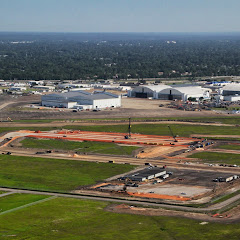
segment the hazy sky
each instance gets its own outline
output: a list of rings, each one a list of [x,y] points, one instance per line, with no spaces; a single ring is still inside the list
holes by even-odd
[[[240,31],[240,0],[0,0],[0,31],[19,31],[64,32],[225,32]]]

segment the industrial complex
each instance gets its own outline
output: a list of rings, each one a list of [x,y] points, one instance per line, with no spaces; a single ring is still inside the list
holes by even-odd
[[[240,188],[240,177],[239,164],[231,159],[211,162],[204,154],[224,153],[239,155],[239,135],[232,135],[239,132],[238,116],[234,115],[228,122],[229,114],[237,114],[239,110],[240,83],[229,83],[220,84],[174,84],[170,85],[153,83],[145,84],[136,83],[131,86],[121,86],[111,82],[91,84],[76,81],[47,84],[43,81],[39,82],[29,81],[29,85],[17,83],[5,86],[6,82],[2,80],[3,91],[1,95],[3,100],[1,115],[2,125],[8,129],[0,135],[0,150],[3,157],[24,156],[45,159],[79,162],[83,161],[94,163],[94,171],[99,164],[103,173],[102,163],[108,166],[112,172],[113,165],[130,166],[131,170],[93,181],[89,184],[83,185],[79,183],[70,192],[74,195],[85,195],[110,201],[115,200],[121,203],[125,201],[135,201],[139,204],[157,204],[153,206],[174,206],[179,212],[179,216],[183,214],[181,207],[186,207],[189,212],[193,210],[188,206],[211,205],[215,201],[230,194],[230,200],[239,199],[237,194]],[[231,145],[232,149],[221,149],[222,144]],[[24,141],[35,143],[33,147],[24,145]],[[21,130],[8,131],[10,126],[16,127]],[[207,135],[211,126],[215,135]],[[218,117],[223,116],[225,121],[219,122]],[[234,129],[229,136],[226,129]],[[4,102],[8,98],[10,104]],[[71,146],[65,149],[65,145]],[[210,117],[205,121],[206,116]]]

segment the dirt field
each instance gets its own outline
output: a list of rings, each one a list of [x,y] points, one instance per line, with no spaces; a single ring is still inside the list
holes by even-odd
[[[103,110],[99,112],[86,111],[78,112],[73,112],[68,109],[54,109],[44,110],[35,108],[27,110],[19,107],[36,102],[40,102],[40,96],[32,96],[27,96],[16,99],[9,96],[8,99],[0,100],[0,104],[7,101],[12,102],[14,101],[15,103],[8,105],[1,110],[0,115],[0,120],[3,120],[9,117],[14,120],[27,119],[76,119],[83,118],[81,119],[92,118],[109,118],[136,117],[163,117],[200,116],[213,116],[218,114],[212,111],[203,111],[199,112],[191,111],[188,112],[164,107],[159,107],[159,104],[163,104],[165,105],[170,101],[155,100],[132,98],[122,98],[122,108]]]
[[[26,137],[44,138],[55,139],[62,139],[78,141],[89,141],[112,142],[133,145],[155,145],[168,146],[173,148],[178,147],[187,148],[191,143],[195,141],[195,139],[189,138],[179,137],[177,138],[178,142],[173,142],[173,138],[169,136],[146,135],[140,134],[131,134],[131,138],[125,139],[126,133],[116,133],[100,132],[78,131],[64,131],[52,132],[54,131],[48,132],[33,132],[29,131],[29,135],[26,135]]]
[[[217,215],[215,216],[211,214],[196,213],[192,212],[187,212],[170,210],[162,209],[158,209],[139,207],[131,206],[124,204],[117,205],[113,204],[104,209],[107,211],[118,213],[123,213],[140,215],[151,216],[162,216],[181,217],[188,218],[203,221],[199,224],[204,225],[209,224],[209,222],[219,222],[228,223],[239,222],[240,216],[240,208],[238,207],[235,208],[230,211],[226,212],[223,214]]]

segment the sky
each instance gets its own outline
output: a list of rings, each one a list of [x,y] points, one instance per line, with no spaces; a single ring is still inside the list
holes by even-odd
[[[240,32],[240,0],[0,0],[0,31],[35,32]]]

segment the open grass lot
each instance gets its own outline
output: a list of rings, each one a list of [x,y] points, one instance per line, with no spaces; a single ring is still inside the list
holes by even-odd
[[[239,124],[240,120],[240,116],[238,116],[234,115],[235,116],[215,116],[197,117],[181,117],[167,118],[170,120],[190,121],[197,122],[214,122],[226,124]]]
[[[226,144],[224,145],[219,145],[214,147],[214,148],[219,149],[235,150],[240,150],[240,145],[236,145]]]
[[[110,203],[72,199],[57,198],[25,208],[0,216],[0,239],[15,239],[19,240],[26,239],[40,240],[45,239],[65,239],[69,240],[90,239],[125,240],[127,239],[136,240],[140,239],[145,240],[160,239],[173,240],[201,240],[205,239],[212,240],[216,239],[221,240],[229,239],[234,240],[239,240],[240,232],[240,224],[228,224],[210,223],[202,226],[199,221],[181,218],[148,216],[125,214],[119,214],[104,211],[104,208]]]
[[[46,190],[68,192],[75,189],[79,186],[94,184],[97,182],[112,176],[132,170],[134,167],[130,165],[87,162],[82,161],[54,159],[48,159],[31,157],[27,157],[7,155],[0,155],[0,186],[25,188],[29,189]]]
[[[240,165],[240,154],[225,153],[217,152],[198,152],[200,153],[195,153],[187,157],[193,158],[197,158],[201,159],[205,162],[210,163],[218,163],[233,164]]]
[[[192,134],[199,134],[224,135],[240,135],[240,127],[222,126],[211,126],[191,125],[171,124],[171,127],[174,133],[180,136],[188,137]],[[172,135],[169,131],[168,126],[167,124],[135,124],[137,125],[132,125],[132,132],[135,133],[147,134],[156,135]],[[108,126],[110,125],[92,126],[64,126],[65,129],[94,131],[98,131],[113,132],[126,132],[128,131],[128,127],[125,123],[125,125],[114,125]]]
[[[240,138],[236,138],[226,137],[211,137],[211,140],[220,140],[233,141],[240,141]]]
[[[50,196],[39,195],[29,194],[25,194],[15,193],[17,194],[13,194],[5,196],[0,198],[0,214],[5,211],[19,207],[30,203],[44,199],[49,197]]]
[[[119,155],[132,155],[133,151],[139,148],[140,147],[130,146],[122,146],[114,143],[94,142],[78,142],[74,141],[45,139],[43,140],[31,138],[27,138],[21,141],[23,147],[28,148],[52,149],[71,150],[72,150],[80,152],[86,152],[106,154]]]

